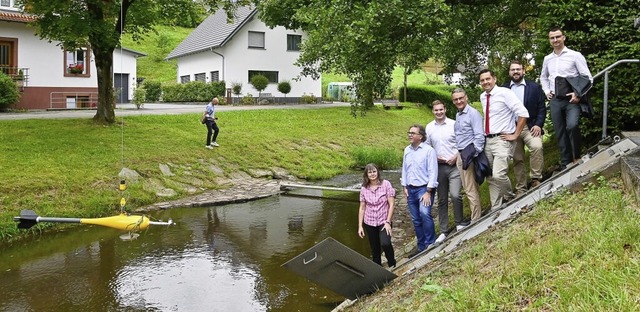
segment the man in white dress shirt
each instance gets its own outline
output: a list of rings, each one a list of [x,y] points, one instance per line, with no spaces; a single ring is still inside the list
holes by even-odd
[[[529,115],[524,105],[510,89],[502,87],[496,85],[497,78],[494,72],[488,69],[483,69],[479,75],[480,84],[484,90],[480,97],[484,114],[484,127],[486,139],[485,148],[485,153],[492,168],[492,177],[488,178],[491,203],[492,210],[498,209],[505,203],[514,197],[510,180],[508,176],[509,160],[513,155],[515,144],[515,140],[519,137]],[[514,123],[514,116],[518,116],[517,123]]]
[[[556,77],[563,77],[567,78],[571,77],[584,76],[593,81],[592,76],[587,65],[586,60],[582,54],[568,48],[563,44],[566,38],[561,29],[557,28],[552,28],[549,32],[549,41],[553,48],[553,52],[545,56],[540,77],[541,86],[546,96],[550,101],[549,103],[555,134],[558,140],[558,146],[561,153],[561,167],[563,168],[572,163],[574,163],[580,158],[581,150],[580,144],[581,136],[578,122],[581,113],[580,102],[580,95],[573,92],[566,94],[556,94],[555,88]]]
[[[453,204],[454,219],[457,229],[462,229],[467,224],[463,224],[463,205],[461,193],[462,183],[459,171],[456,164],[459,153],[457,149],[455,132],[454,127],[455,121],[447,117],[445,104],[439,100],[435,100],[432,104],[432,109],[435,119],[425,126],[427,138],[426,143],[434,148],[437,156],[438,170],[438,175],[437,179],[438,183],[437,193],[438,201],[438,221],[441,234],[436,238],[436,243],[444,241],[448,232],[449,223],[448,212],[448,200],[450,197]]]

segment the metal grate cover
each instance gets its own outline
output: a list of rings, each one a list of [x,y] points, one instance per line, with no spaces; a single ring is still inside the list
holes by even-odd
[[[330,237],[281,265],[286,268],[349,299],[355,299],[359,296],[374,292],[381,288],[388,282],[396,278],[396,275]]]

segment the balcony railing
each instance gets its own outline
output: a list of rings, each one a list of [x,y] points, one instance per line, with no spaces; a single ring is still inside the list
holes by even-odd
[[[24,87],[28,86],[29,74],[29,68],[23,68],[7,66],[0,66],[0,72],[1,72],[7,75],[15,81],[18,86],[23,89]]]

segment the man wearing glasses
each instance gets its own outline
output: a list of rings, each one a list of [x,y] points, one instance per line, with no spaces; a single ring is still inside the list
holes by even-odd
[[[426,135],[425,128],[419,124],[415,124],[409,128],[408,137],[410,143],[404,150],[401,178],[401,183],[403,187],[403,191],[412,219],[417,240],[417,252],[410,254],[410,258],[423,251],[436,240],[435,231],[435,225],[431,215],[431,211],[436,189],[438,185],[437,179],[438,175],[437,157],[434,149],[426,143]]]
[[[510,61],[509,74],[511,81],[503,85],[503,87],[510,88],[524,105],[529,113],[529,117],[520,135],[516,140],[516,145],[513,156],[513,160],[514,174],[516,182],[516,196],[521,195],[527,191],[527,180],[524,159],[524,146],[526,145],[529,150],[530,156],[530,168],[531,188],[538,187],[542,178],[543,162],[543,146],[542,137],[544,132],[543,129],[547,111],[545,101],[545,96],[540,85],[531,80],[525,79],[525,70],[522,64],[518,61]]]
[[[582,92],[561,92],[555,89],[560,85],[567,85],[563,78],[583,77],[592,83],[593,79],[584,56],[580,53],[566,47],[564,43],[566,38],[561,29],[553,27],[548,33],[549,41],[553,48],[553,52],[545,56],[540,77],[541,84],[549,103],[555,134],[558,140],[558,146],[561,153],[561,170],[568,165],[576,162],[580,158],[581,150],[580,144],[581,136],[578,122],[581,112],[580,102],[588,90],[579,90]]]
[[[471,157],[475,157],[483,151],[485,142],[485,137],[482,124],[482,115],[474,108],[468,105],[468,98],[464,89],[458,87],[452,91],[452,100],[458,111],[456,117],[454,128],[457,148],[460,153],[458,154],[457,165],[462,180],[462,184],[470,203],[471,217],[472,222],[477,221],[481,216],[481,204],[479,190],[479,186],[475,178],[475,172],[474,163],[470,162],[465,170],[461,156],[463,151],[467,148],[471,150]]]

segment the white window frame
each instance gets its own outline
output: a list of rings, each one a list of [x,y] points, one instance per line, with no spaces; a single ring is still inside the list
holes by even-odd
[[[90,61],[91,57],[89,48],[84,47],[71,51],[65,49],[63,52],[64,62],[64,76],[69,77],[90,77]],[[82,68],[80,72],[74,72],[78,67]],[[82,51],[84,55],[79,55],[78,51]]]

